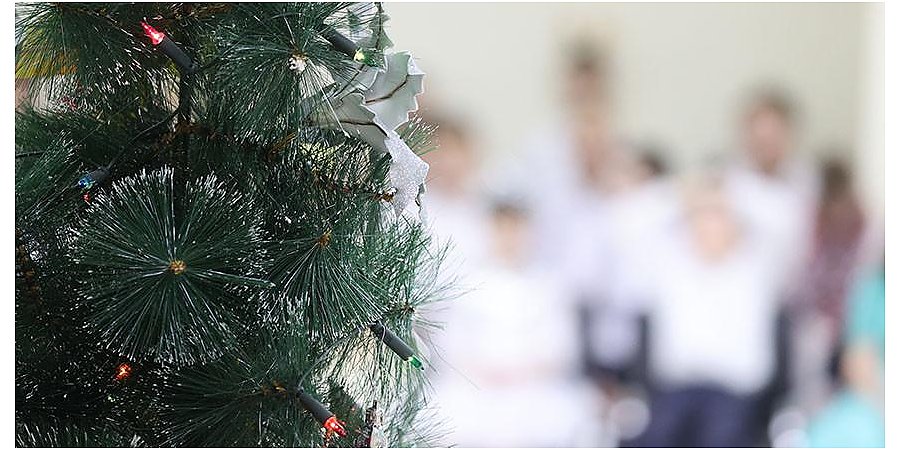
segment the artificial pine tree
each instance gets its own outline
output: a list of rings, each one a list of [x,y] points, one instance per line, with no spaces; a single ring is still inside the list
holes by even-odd
[[[430,149],[431,127],[413,115],[423,76],[407,53],[394,53],[383,29],[388,17],[379,3],[34,3],[17,5],[16,77],[29,82],[29,98],[16,114],[16,446],[305,446],[432,445],[438,436],[428,416],[421,343],[415,337],[435,327],[421,316],[423,306],[442,297],[443,287],[434,280],[441,257],[422,226],[418,207],[427,167],[417,155]]]

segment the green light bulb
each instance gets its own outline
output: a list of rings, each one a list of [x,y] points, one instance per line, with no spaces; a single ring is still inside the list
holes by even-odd
[[[420,370],[424,370],[425,368],[423,363],[415,356],[410,356],[407,360],[410,364],[412,366]]]

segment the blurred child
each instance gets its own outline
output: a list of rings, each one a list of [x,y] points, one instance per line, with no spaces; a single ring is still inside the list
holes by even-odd
[[[436,136],[437,149],[424,155],[424,159],[429,163],[428,190],[424,198],[424,202],[429,223],[435,236],[442,241],[449,240],[452,246],[451,264],[458,275],[481,263],[486,255],[487,242],[484,230],[488,220],[487,208],[482,198],[483,193],[479,181],[480,168],[475,139],[466,124],[449,116],[438,116],[431,119],[439,127]]]
[[[454,371],[445,370],[435,384],[441,410],[448,418],[454,432],[449,440],[463,447],[577,446],[592,423],[586,396],[575,378],[577,350],[574,337],[572,312],[562,300],[559,289],[546,275],[528,264],[530,224],[524,212],[516,206],[501,202],[493,208],[490,232],[490,256],[474,291],[453,302],[444,332],[442,357]]]
[[[636,443],[641,446],[662,447],[744,447],[757,445],[758,397],[773,375],[775,367],[775,329],[778,306],[778,292],[765,246],[759,246],[754,231],[740,224],[718,180],[705,179],[687,190],[684,217],[658,241],[645,279],[649,324],[649,375],[652,388],[650,425],[645,433]]]

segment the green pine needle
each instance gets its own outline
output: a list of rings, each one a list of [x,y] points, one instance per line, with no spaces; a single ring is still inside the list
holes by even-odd
[[[78,240],[73,258],[83,271],[83,295],[94,311],[90,326],[96,328],[106,345],[133,359],[145,358],[151,355],[171,363],[186,364],[218,356],[234,342],[234,332],[241,322],[235,305],[245,303],[256,292],[248,288],[271,287],[269,282],[253,276],[260,272],[265,260],[261,234],[252,211],[252,204],[211,177],[186,185],[183,203],[176,204],[174,175],[171,169],[164,168],[151,173],[144,173],[116,182],[110,192],[97,197],[76,229]]]
[[[326,29],[338,30],[378,60],[391,43],[383,29],[387,17],[380,4],[310,3],[29,3],[16,6],[16,77],[30,78],[29,102],[16,113],[16,446],[92,446],[353,447],[361,441],[366,409],[376,403],[383,421],[378,430],[390,446],[441,445],[441,424],[430,411],[427,379],[373,336],[368,326],[379,319],[415,350],[428,366],[429,335],[438,328],[426,310],[454,293],[439,274],[444,248],[431,240],[424,224],[394,216],[388,175],[390,156],[339,130],[318,127],[309,115],[329,110],[331,101],[356,90],[375,70],[337,49],[322,35]],[[321,426],[290,393],[301,388],[322,401],[347,427],[348,437],[324,440]],[[139,26],[144,19],[163,32],[199,65],[197,73],[182,75]],[[434,128],[416,117],[396,131],[417,154],[431,151]],[[86,191],[74,187],[83,173],[109,166],[109,177]],[[126,362],[133,371],[117,379],[117,367]]]

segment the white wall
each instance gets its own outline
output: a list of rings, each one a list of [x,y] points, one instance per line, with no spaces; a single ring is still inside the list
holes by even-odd
[[[858,110],[860,115],[860,127],[856,150],[856,158],[860,174],[862,188],[868,201],[870,210],[876,213],[883,225],[885,206],[885,68],[884,60],[885,52],[885,33],[884,4],[877,4],[868,6],[864,19],[864,51],[861,57],[861,96]]]
[[[617,117],[624,134],[639,138],[653,138],[668,146],[676,163],[691,162],[707,154],[731,148],[735,109],[746,90],[761,81],[774,81],[791,90],[803,109],[807,130],[804,151],[819,151],[825,145],[859,146],[861,129],[872,134],[878,126],[859,124],[866,106],[860,107],[864,91],[859,82],[872,80],[860,65],[879,66],[863,58],[866,46],[877,40],[865,34],[873,19],[866,12],[876,7],[875,16],[883,14],[883,8],[862,4],[777,4],[463,3],[390,3],[385,6],[392,18],[389,32],[398,49],[409,49],[417,56],[421,67],[427,72],[425,105],[439,105],[467,115],[477,126],[487,151],[494,157],[516,151],[530,131],[546,122],[557,104],[558,49],[581,31],[589,32],[611,49],[616,79]],[[877,152],[877,143],[857,151]]]

